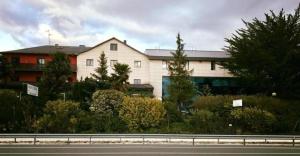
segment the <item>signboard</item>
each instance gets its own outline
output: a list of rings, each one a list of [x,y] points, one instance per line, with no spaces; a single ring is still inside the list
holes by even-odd
[[[237,99],[239,100],[233,100],[233,107],[242,107],[242,99]]]
[[[38,96],[38,87],[28,84],[27,85],[27,94],[30,95],[34,96]]]

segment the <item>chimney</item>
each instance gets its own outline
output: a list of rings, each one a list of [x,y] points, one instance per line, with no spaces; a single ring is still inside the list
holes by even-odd
[[[123,44],[127,44],[127,41],[126,40],[122,41],[125,43]]]

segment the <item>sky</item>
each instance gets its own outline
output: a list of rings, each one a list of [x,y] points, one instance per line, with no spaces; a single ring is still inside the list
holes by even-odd
[[[77,46],[82,45],[93,46],[112,37],[116,37],[121,40],[127,40],[128,44],[141,51],[157,48],[164,49],[176,49],[176,36],[179,32],[185,44],[185,49],[200,50],[221,50],[226,44],[223,38],[230,38],[237,29],[245,27],[242,20],[249,21],[256,17],[259,19],[264,19],[264,13],[268,13],[270,9],[278,13],[283,8],[286,13],[293,13],[299,3],[299,0],[1,0],[0,5],[0,51],[31,47],[45,45],[49,44],[48,36],[50,32],[50,44]]]

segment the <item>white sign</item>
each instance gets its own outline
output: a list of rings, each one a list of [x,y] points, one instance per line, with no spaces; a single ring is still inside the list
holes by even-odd
[[[242,99],[237,99],[239,100],[233,100],[233,107],[242,107]]]
[[[35,96],[38,96],[38,87],[28,84],[27,85],[27,94]]]

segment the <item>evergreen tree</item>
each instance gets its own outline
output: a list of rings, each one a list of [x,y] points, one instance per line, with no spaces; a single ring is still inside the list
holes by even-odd
[[[46,65],[43,74],[39,83],[40,95],[41,96],[43,101],[45,102],[49,100],[55,100],[61,92],[66,92],[69,85],[68,79],[69,79],[72,73],[71,67],[70,66],[70,62],[67,55],[63,53],[57,52],[52,56],[52,61],[47,64]]]
[[[108,80],[108,75],[107,68],[108,68],[107,64],[107,60],[104,53],[103,51],[99,58],[98,63],[99,63],[99,67],[97,67],[95,71],[96,73],[97,74],[92,74],[93,78],[97,80],[98,81],[104,81]]]
[[[183,41],[180,37],[180,35],[178,32],[176,44],[177,42],[177,49],[174,54],[174,52],[171,53],[173,57],[169,64],[168,68],[170,77],[170,84],[168,87],[169,96],[169,100],[175,103],[176,103],[178,111],[179,110],[186,109],[188,104],[191,99],[196,93],[195,87],[193,83],[190,78],[190,74],[192,73],[192,70],[187,69],[188,61],[186,58],[187,57],[185,53],[184,52],[184,46]]]
[[[128,86],[129,84],[128,79],[129,79],[130,67],[126,64],[117,63],[116,65],[115,63],[113,70],[114,68],[114,73],[111,74],[110,83],[111,81],[112,88],[121,91],[127,91]]]
[[[232,37],[225,40],[230,44],[225,48],[231,56],[223,65],[226,68],[234,75],[240,79],[244,88],[249,93],[260,93],[269,95],[273,92],[276,92],[278,96],[292,98],[300,98],[300,44],[300,4],[293,14],[287,14],[282,10],[276,15],[272,10],[270,14],[265,14],[265,20],[260,20],[256,18],[251,22],[245,22],[246,28],[239,29]]]

